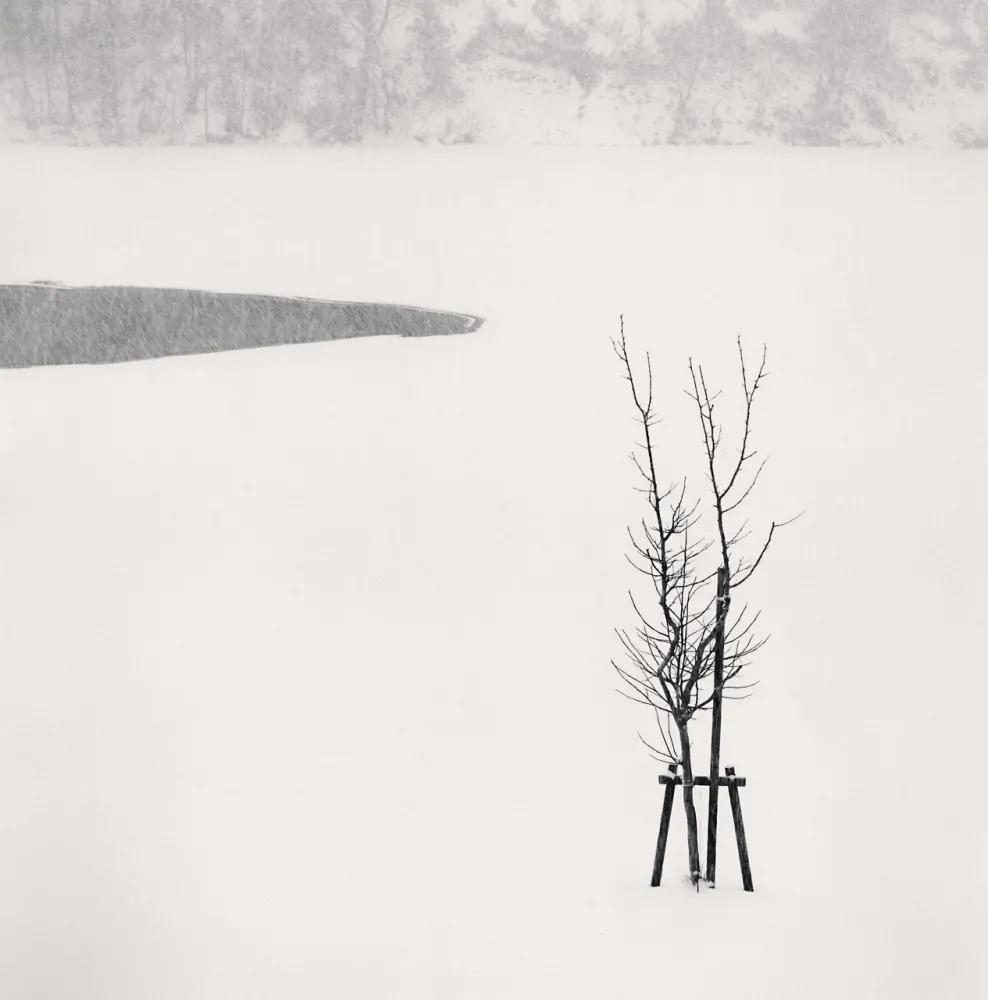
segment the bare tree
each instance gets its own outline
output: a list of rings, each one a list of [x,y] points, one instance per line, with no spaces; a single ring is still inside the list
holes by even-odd
[[[357,63],[353,112],[357,132],[368,126],[387,130],[390,123],[391,106],[394,100],[395,92],[387,35],[391,26],[413,10],[411,0],[345,0],[340,8],[342,18],[354,34],[359,57]]]
[[[716,532],[715,544],[720,564],[717,571],[717,632],[714,643],[714,658],[707,847],[706,880],[713,884],[716,874],[717,826],[723,691],[725,686],[727,653],[733,631],[728,626],[733,592],[749,581],[762,562],[778,530],[796,518],[783,522],[772,521],[761,543],[752,551],[747,550],[748,522],[745,518],[733,532],[729,524],[755,490],[767,462],[752,445],[752,420],[755,398],[766,377],[766,350],[763,346],[759,367],[751,377],[740,337],[737,342],[743,398],[743,419],[737,454],[722,461],[723,429],[715,412],[718,393],[709,389],[702,365],[688,361],[693,390],[688,393],[696,404],[701,428]],[[746,604],[739,615],[739,621],[747,619],[753,626],[760,613],[749,616]]]
[[[707,391],[702,370],[689,362],[694,381],[694,394],[702,418],[707,461],[715,499],[715,527],[707,533],[700,530],[699,502],[689,497],[685,478],[667,486],[659,474],[653,376],[650,354],[645,354],[646,378],[636,378],[628,353],[622,317],[620,337],[613,345],[627,380],[643,439],[632,457],[641,479],[647,509],[637,526],[628,530],[631,546],[630,563],[647,581],[647,600],[628,591],[636,622],[633,628],[616,630],[624,652],[623,662],[611,661],[625,687],[620,693],[651,710],[659,737],[651,742],[638,734],[655,758],[682,767],[691,881],[699,883],[700,871],[696,811],[693,792],[695,772],[689,725],[699,713],[717,704],[718,718],[722,698],[745,697],[739,675],[765,640],[754,634],[759,615],[746,607],[730,622],[730,586],[740,586],[757,569],[778,526],[773,524],[760,551],[748,561],[736,555],[748,532],[745,523],[730,534],[725,520],[751,492],[758,478],[758,470],[749,482],[746,469],[755,454],[750,447],[751,406],[764,375],[764,364],[750,386],[745,368],[741,368],[747,407],[740,456],[724,483],[716,465],[722,432],[713,415],[716,396]]]

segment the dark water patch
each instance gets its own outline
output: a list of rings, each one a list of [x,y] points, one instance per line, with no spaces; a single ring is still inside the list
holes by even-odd
[[[105,286],[76,288],[44,283],[22,285],[0,285],[0,367],[13,368],[50,365],[111,363],[279,345],[308,343],[356,337],[397,335],[407,337],[439,336],[472,332],[484,322],[475,316],[405,306],[191,290]]]

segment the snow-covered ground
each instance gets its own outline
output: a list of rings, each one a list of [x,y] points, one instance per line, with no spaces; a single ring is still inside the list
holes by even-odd
[[[984,689],[979,636],[984,598],[984,428],[988,173],[982,154],[819,150],[81,150],[10,148],[0,151],[0,280],[130,283],[402,302],[485,315],[478,334],[416,341],[382,338],[96,368],[4,372],[0,378],[0,936],[0,995],[51,1000],[191,1000],[305,998],[959,998],[978,995],[977,941],[984,930],[984,788],[973,714]],[[725,760],[750,778],[743,797],[757,893],[742,894],[724,805],[720,886],[696,896],[685,883],[685,835],[677,802],[663,889],[647,887],[658,817],[657,770],[634,736],[648,721],[614,693],[612,626],[628,622],[624,524],[636,515],[629,402],[609,343],[623,311],[632,347],[655,353],[670,476],[696,464],[697,431],[682,389],[690,353],[729,383],[735,335],[769,343],[771,369],[756,434],[772,459],[756,509],[759,517],[808,512],[778,543],[753,593],[774,636],[755,667],[762,686],[725,718]]]

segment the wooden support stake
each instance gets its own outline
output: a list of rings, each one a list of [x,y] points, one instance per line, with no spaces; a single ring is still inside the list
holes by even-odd
[[[753,886],[739,794],[737,781],[730,780],[728,785],[737,842],[744,891],[753,892]],[[733,779],[735,770],[733,767],[726,767],[725,772],[729,779]]]
[[[722,718],[722,697],[724,664],[725,622],[730,606],[730,601],[725,567],[720,567],[717,574],[717,595],[716,599],[717,621],[714,656],[714,689],[712,707],[711,739],[707,835],[706,880],[713,886],[716,876],[718,804]]]
[[[671,764],[668,769],[671,773],[673,780],[665,776],[660,777],[660,781],[665,778],[665,789],[657,844],[651,882],[651,887],[660,887],[661,879],[669,827],[673,806],[673,802],[676,785],[676,776],[677,764]]]

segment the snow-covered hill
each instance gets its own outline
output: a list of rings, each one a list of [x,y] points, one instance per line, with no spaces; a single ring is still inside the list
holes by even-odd
[[[957,998],[976,996],[976,944],[984,887],[971,709],[985,689],[973,647],[983,594],[981,530],[987,176],[981,155],[667,150],[118,151],[5,149],[0,155],[0,279],[192,287],[418,304],[488,317],[471,337],[412,340],[388,337],[121,365],[0,373],[0,884],[0,994],[68,1000],[430,997]],[[681,882],[686,848],[677,809],[663,889],[647,888],[658,817],[656,770],[634,735],[648,721],[614,693],[612,626],[627,622],[624,524],[636,515],[629,402],[608,342],[623,311],[632,348],[655,353],[670,475],[695,470],[697,436],[682,388],[691,353],[728,382],[735,335],[768,343],[771,372],[756,433],[771,458],[758,507],[767,516],[808,511],[776,548],[754,592],[773,638],[755,668],[762,686],[725,718],[725,761],[750,779],[744,802],[757,892],[742,894],[729,839],[718,889],[696,896]]]

